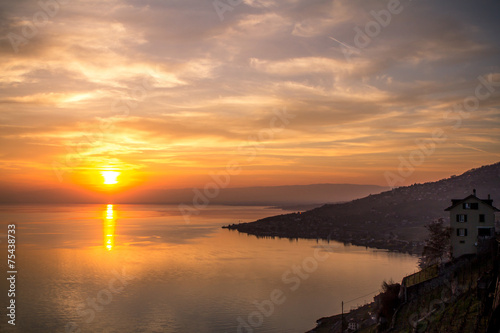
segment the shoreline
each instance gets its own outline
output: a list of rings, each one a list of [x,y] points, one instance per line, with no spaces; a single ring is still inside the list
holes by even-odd
[[[233,230],[255,236],[259,238],[273,238],[302,239],[312,239],[328,241],[334,241],[342,243],[346,245],[362,246],[369,248],[413,255],[420,255],[423,249],[423,242],[392,239],[358,238],[355,233],[349,233],[349,235],[344,235],[340,232],[331,232],[327,235],[310,234],[304,233],[296,233],[284,230],[285,231],[271,230],[262,230],[262,226],[250,225],[257,222],[251,222],[249,223],[232,224],[222,226],[223,229]]]
[[[363,329],[366,328],[371,327],[377,324],[375,313],[376,309],[376,304],[373,300],[372,302],[362,305],[343,314],[338,314],[327,317],[323,317],[315,321],[317,326],[312,329],[305,332],[306,333],[326,333],[340,331],[340,328],[342,320],[342,315],[344,318],[344,322],[347,323],[351,320],[356,320],[356,322],[362,323]],[[377,296],[381,294],[379,293]]]

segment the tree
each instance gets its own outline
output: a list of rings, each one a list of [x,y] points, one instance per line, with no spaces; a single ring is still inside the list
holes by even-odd
[[[379,333],[389,328],[389,324],[392,320],[392,318],[396,310],[400,303],[399,294],[401,286],[399,283],[394,283],[392,280],[388,282],[384,281],[382,284],[382,291],[379,296],[380,301],[378,311],[379,323],[378,328]]]
[[[429,239],[426,241],[421,258],[419,260],[419,267],[424,268],[437,264],[441,264],[444,259],[450,258],[451,251],[450,236],[451,228],[443,226],[444,220],[440,218],[431,222],[425,226],[429,233]]]

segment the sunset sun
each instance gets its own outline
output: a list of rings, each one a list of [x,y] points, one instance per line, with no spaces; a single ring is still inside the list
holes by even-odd
[[[120,174],[120,172],[114,171],[101,171],[101,175],[103,176],[104,180],[104,184],[109,185],[117,184],[118,182],[117,178]]]

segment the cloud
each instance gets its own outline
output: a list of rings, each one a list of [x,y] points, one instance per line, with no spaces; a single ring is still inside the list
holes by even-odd
[[[311,180],[316,169],[319,178],[344,179],[350,166],[366,163],[364,180],[381,183],[389,160],[398,163],[396,155],[412,149],[416,139],[425,139],[434,128],[446,130],[450,138],[436,153],[452,160],[466,159],[473,145],[483,165],[494,158],[486,152],[499,150],[500,139],[497,135],[499,88],[464,120],[459,132],[443,115],[474,92],[480,75],[494,74],[493,79],[500,82],[498,21],[495,16],[499,5],[491,0],[474,3],[459,1],[402,3],[404,9],[361,49],[355,42],[357,28],[364,30],[368,22],[375,20],[371,12],[387,9],[387,2],[304,0],[247,0],[227,11],[222,22],[211,2],[190,0],[182,1],[123,0],[74,2],[63,5],[29,38],[22,34],[38,12],[44,12],[37,1],[2,2],[0,33],[0,154],[3,160],[0,170],[19,179],[30,163],[40,169],[50,170],[52,161],[65,161],[69,147],[78,146],[86,137],[103,136],[103,140],[87,146],[81,154],[86,160],[78,168],[88,168],[111,159],[146,170],[151,167],[158,177],[166,177],[157,165],[169,165],[178,172],[196,169],[197,176],[223,166],[231,158],[241,158],[248,171],[242,178],[269,181],[283,169],[292,183],[303,171],[304,179]],[[260,143],[262,148],[254,161],[248,163],[236,150],[268,126],[273,110],[285,108],[296,117],[272,141]],[[26,39],[16,54],[8,37],[11,32]],[[105,121],[113,122],[113,128],[102,130],[99,125]],[[456,173],[468,167],[457,165]],[[45,177],[41,182],[57,181]],[[353,53],[345,45],[356,47]]]

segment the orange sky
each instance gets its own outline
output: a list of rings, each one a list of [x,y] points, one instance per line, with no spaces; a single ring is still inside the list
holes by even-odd
[[[81,189],[109,192],[131,189],[204,187],[213,174],[223,175],[237,164],[239,170],[230,176],[228,187],[325,183],[348,183],[398,186],[444,178],[500,159],[500,81],[498,4],[492,0],[480,4],[463,1],[436,3],[417,1],[390,8],[389,2],[294,0],[247,0],[222,12],[209,1],[77,1],[66,4],[53,2],[43,9],[36,1],[2,3],[0,35],[0,183],[9,190],[54,188]],[[103,185],[102,170],[121,172],[115,185]],[[390,13],[390,21],[384,20],[383,13]]]

